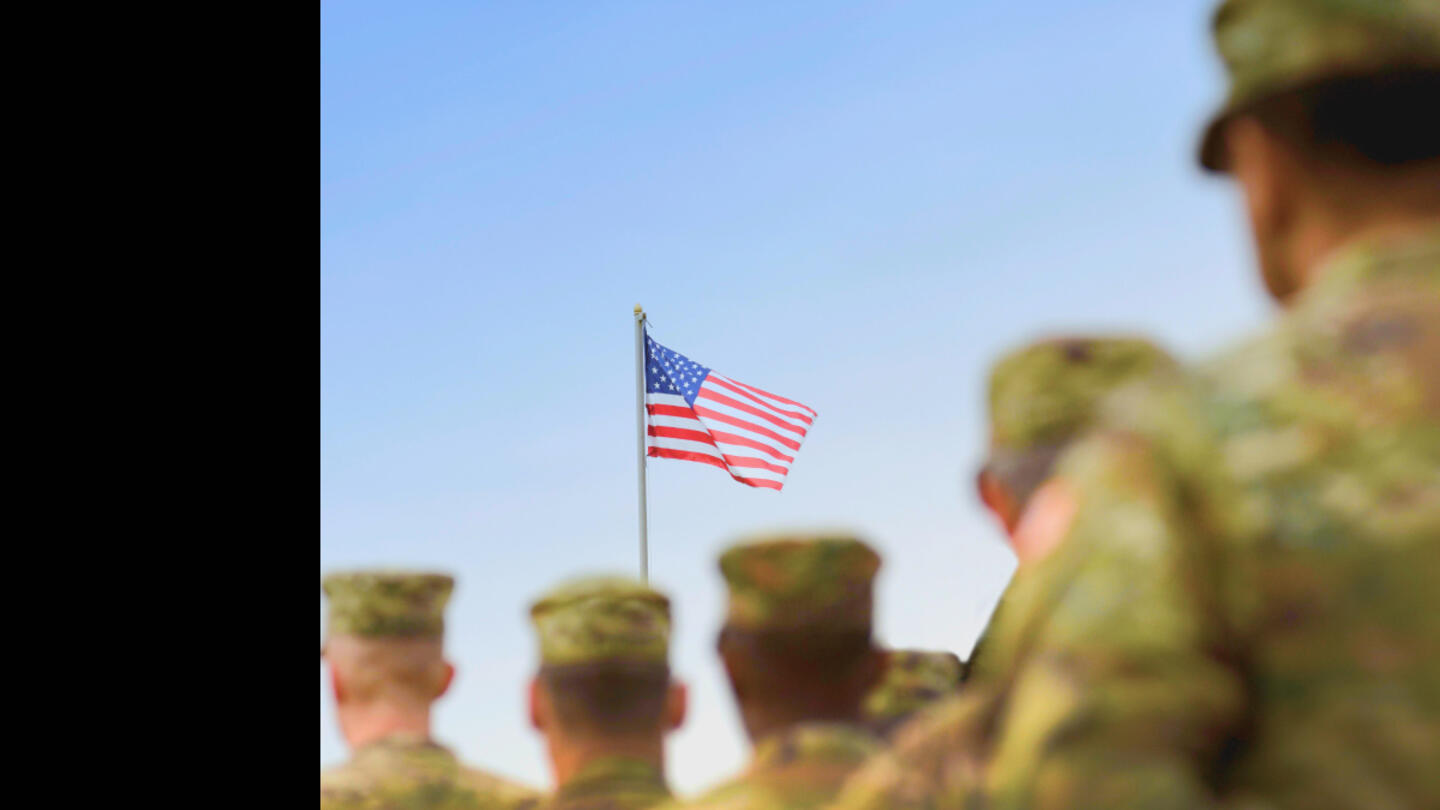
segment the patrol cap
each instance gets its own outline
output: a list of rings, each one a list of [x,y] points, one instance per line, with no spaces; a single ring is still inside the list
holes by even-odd
[[[428,637],[442,637],[444,629],[444,611],[454,587],[454,577],[439,573],[380,570],[364,570],[332,573],[322,579],[322,590],[329,599],[328,630],[329,635]]]
[[[1140,338],[1071,336],[1042,340],[1022,347],[1003,356],[991,372],[988,395],[991,425],[991,454],[1022,451],[1066,441],[1093,420],[1097,408],[1106,395],[1127,382],[1159,373],[1178,370],[1179,366],[1170,355],[1151,342]]]
[[[617,576],[599,576],[571,580],[549,591],[532,605],[530,613],[539,641],[542,664],[559,666],[609,660],[622,660],[663,663],[667,661],[670,630],[670,602],[666,596],[635,580]]]
[[[1225,171],[1222,132],[1230,117],[1265,99],[1327,80],[1385,74],[1396,71],[1440,69],[1440,3],[1435,0],[1223,0],[1213,18],[1213,35],[1229,79],[1228,98],[1204,131],[1199,157],[1202,166],[1213,171]]]
[[[867,719],[882,723],[907,716],[929,703],[958,689],[962,680],[963,666],[958,656],[950,652],[915,650],[895,650],[888,653],[885,671],[881,683],[867,695],[863,707]]]
[[[881,563],[878,554],[862,541],[842,533],[789,534],[753,537],[723,552],[719,565],[729,590],[727,625],[745,629],[870,629],[873,609],[873,579]]]

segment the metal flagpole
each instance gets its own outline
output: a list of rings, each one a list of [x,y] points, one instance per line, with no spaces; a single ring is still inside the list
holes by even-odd
[[[648,585],[648,555],[646,485],[646,428],[644,363],[645,359],[644,332],[645,314],[640,304],[634,306],[635,328],[636,390],[637,414],[637,451],[640,559],[640,579]]]

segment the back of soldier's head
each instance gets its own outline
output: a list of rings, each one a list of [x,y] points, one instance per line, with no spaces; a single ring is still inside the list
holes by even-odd
[[[1177,373],[1179,366],[1165,351],[1145,339],[1125,337],[1072,336],[1036,341],[1005,354],[992,370],[989,382],[990,439],[987,458],[980,475],[981,496],[1011,524],[1038,486],[1049,476],[1057,457],[1074,439],[1091,427],[1103,401],[1119,388],[1160,375]],[[995,487],[1003,488],[1008,505],[997,505]]]
[[[668,658],[670,619],[669,598],[645,585],[623,577],[592,577],[569,582],[549,592],[532,606],[531,615],[539,642],[541,663],[536,685],[544,690],[549,719],[570,736],[601,737],[651,734],[664,730],[671,681]]]
[[[336,674],[338,697],[350,704],[382,703],[419,706],[427,705],[443,692],[451,673],[443,657],[444,610],[454,586],[454,578],[441,574],[376,570],[333,573],[324,579],[321,587],[329,599],[327,638],[322,653]]]
[[[719,560],[729,597],[726,621],[718,642],[739,698],[762,702],[792,699],[799,695],[815,698],[858,701],[878,673],[871,671],[875,652],[872,640],[873,580],[881,560],[868,545],[842,533],[793,533],[755,538],[731,547]]]

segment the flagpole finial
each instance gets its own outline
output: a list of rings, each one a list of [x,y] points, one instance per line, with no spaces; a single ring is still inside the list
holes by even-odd
[[[639,315],[643,313],[643,310],[641,305],[637,303],[634,307],[634,314]]]

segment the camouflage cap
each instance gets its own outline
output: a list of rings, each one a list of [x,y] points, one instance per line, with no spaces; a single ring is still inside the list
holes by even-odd
[[[322,579],[322,589],[330,600],[328,626],[330,635],[385,636],[442,636],[444,628],[444,610],[454,587],[454,577],[437,573],[374,570],[333,573]]]
[[[637,581],[622,577],[587,577],[565,583],[544,595],[531,606],[530,614],[538,636],[542,663],[546,665],[565,665],[606,660],[667,661],[670,630],[670,603],[666,596]]]
[[[914,650],[895,650],[888,653],[885,673],[880,684],[867,695],[863,706],[866,719],[879,724],[909,715],[925,705],[958,689],[962,678],[963,664],[955,653]]]
[[[824,627],[867,630],[871,625],[873,605],[873,579],[881,563],[877,553],[858,539],[838,534],[786,535],[750,539],[729,549],[720,557],[720,568],[729,588],[728,625],[751,629],[798,629]]]
[[[1205,129],[1200,148],[1200,165],[1215,172],[1225,170],[1221,131],[1231,116],[1266,98],[1329,79],[1371,75],[1411,69],[1440,70],[1440,3],[1435,0],[1223,0],[1213,18],[1213,34],[1231,84],[1225,104]]]
[[[1155,344],[1140,338],[1075,337],[1046,339],[1025,346],[1002,357],[991,372],[989,387],[992,456],[998,451],[1020,451],[1064,442],[1091,421],[1103,397],[1123,384],[1142,377],[1180,368],[1174,359]]]

